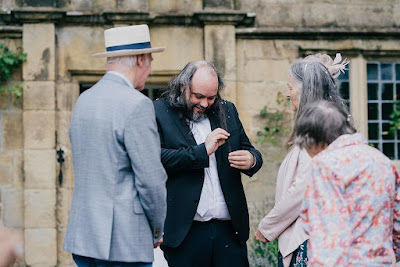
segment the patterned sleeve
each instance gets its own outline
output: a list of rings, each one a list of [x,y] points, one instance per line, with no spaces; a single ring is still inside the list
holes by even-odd
[[[400,177],[395,167],[393,165],[393,171],[395,175],[395,189],[396,191],[394,203],[394,214],[393,233],[393,246],[395,253],[396,257],[396,261],[400,261]]]
[[[313,158],[313,176],[311,185],[307,191],[305,198],[304,209],[302,213],[302,217],[305,222],[305,230],[309,232],[310,237],[309,246],[309,259],[312,266],[347,266],[351,234],[350,228],[347,222],[349,221],[349,214],[345,198],[343,197],[345,186],[344,182],[336,177],[332,172],[328,158],[318,157]]]

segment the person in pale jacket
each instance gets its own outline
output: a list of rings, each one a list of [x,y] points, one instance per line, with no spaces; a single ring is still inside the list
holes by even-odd
[[[277,238],[279,247],[278,266],[306,266],[308,261],[307,256],[307,244],[308,236],[304,231],[300,217],[301,207],[304,197],[305,190],[311,179],[311,159],[306,150],[298,148],[294,143],[296,129],[294,128],[286,145],[289,152],[282,163],[278,172],[274,207],[261,221],[255,234],[256,239],[262,242],[270,242]],[[333,61],[328,55],[322,54],[316,54],[307,57],[302,60],[295,63],[289,68],[288,88],[288,92],[287,96],[291,99],[292,110],[296,112],[295,122],[304,108],[309,104],[319,100],[325,100],[334,102],[345,110],[348,110],[343,100],[335,83],[335,79],[345,67],[348,62],[346,60],[342,61],[339,53]]]

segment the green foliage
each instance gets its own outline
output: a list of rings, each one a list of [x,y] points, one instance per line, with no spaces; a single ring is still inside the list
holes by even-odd
[[[17,67],[21,66],[22,63],[26,61],[26,53],[22,53],[22,49],[19,48],[17,52],[10,51],[8,47],[3,44],[0,44],[0,92],[9,92],[14,94],[18,99],[22,94],[23,83],[15,83],[11,85],[8,84],[9,80],[12,78],[13,72]]]
[[[289,129],[286,127],[284,127],[284,117],[282,111],[278,110],[272,111],[272,112],[268,110],[267,106],[263,106],[265,107],[260,111],[260,116],[265,120],[265,126],[263,130],[257,132],[258,140],[257,142],[261,144],[265,143],[267,141],[272,144],[276,144],[277,137],[281,136],[284,134],[289,132]],[[276,103],[280,106],[282,106],[283,111],[289,104],[289,99],[283,96],[283,94],[279,92],[276,98]]]
[[[251,253],[250,254],[251,262],[253,263],[253,267],[258,267],[277,266],[278,264],[278,240],[276,239],[273,241],[268,243],[264,243],[259,241],[254,238],[253,239],[250,244],[250,249]]]
[[[393,110],[391,114],[390,115],[390,120],[389,122],[391,126],[390,129],[390,131],[393,135],[396,130],[400,130],[400,101],[397,101],[393,106]],[[382,135],[388,134],[388,132],[383,132]]]

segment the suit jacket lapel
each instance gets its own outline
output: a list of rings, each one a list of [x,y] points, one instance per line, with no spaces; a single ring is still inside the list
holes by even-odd
[[[188,143],[190,145],[197,145],[197,144],[191,131],[188,124],[185,122],[184,122],[182,118],[181,119],[178,112],[175,108],[171,107],[168,107],[168,111],[172,113],[173,116],[172,117],[177,127]]]

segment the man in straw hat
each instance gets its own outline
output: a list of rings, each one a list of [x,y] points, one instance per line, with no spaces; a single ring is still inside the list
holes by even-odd
[[[71,140],[75,179],[74,193],[69,220],[64,243],[64,249],[72,254],[77,266],[152,266],[153,256],[153,246],[157,247],[162,241],[163,226],[166,214],[166,174],[160,159],[160,143],[155,118],[154,108],[150,99],[140,93],[150,72],[152,58],[151,53],[162,52],[164,47],[151,48],[149,30],[147,24],[138,26],[120,27],[108,29],[104,33],[107,52],[95,54],[94,57],[107,57],[107,72],[100,81],[80,96],[75,106],[69,132]]]

